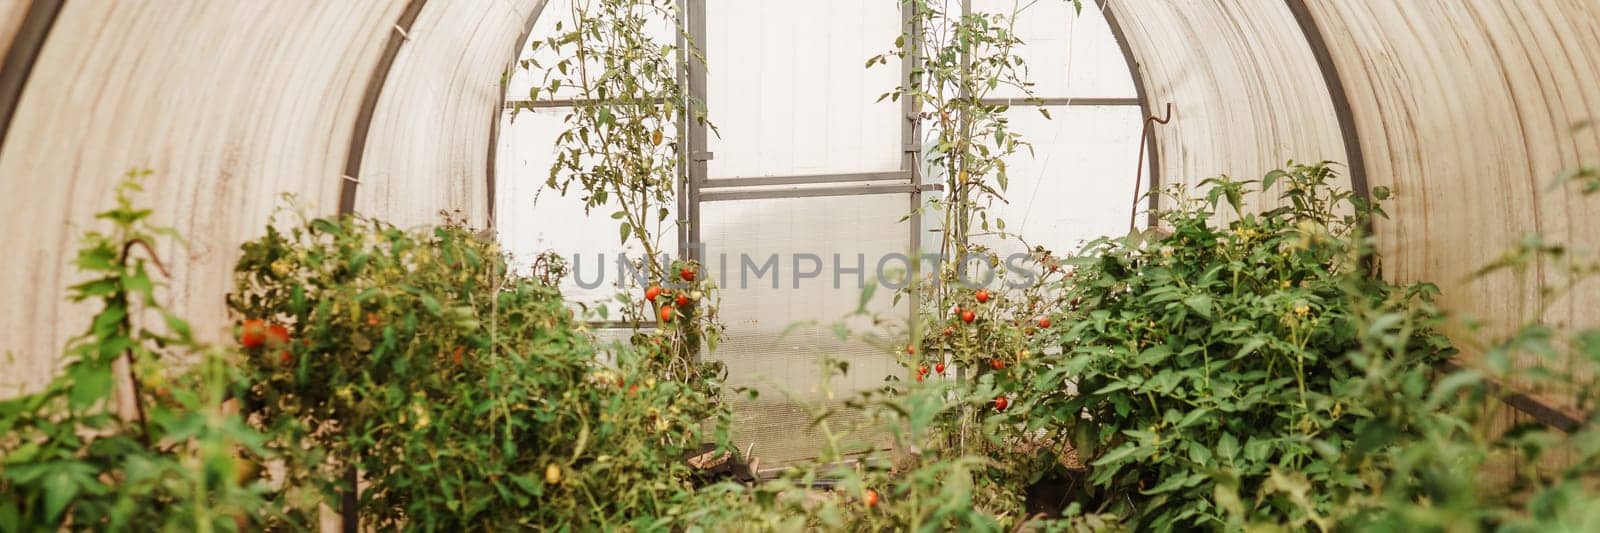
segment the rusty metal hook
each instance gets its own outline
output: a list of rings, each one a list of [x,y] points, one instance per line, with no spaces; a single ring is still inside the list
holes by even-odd
[[[1165,125],[1171,120],[1172,103],[1168,101],[1165,105],[1164,115],[1160,118],[1153,115],[1147,116],[1143,124],[1139,146],[1139,154],[1136,167],[1135,178],[1135,188],[1130,213],[1129,233],[1134,230],[1140,196],[1138,191],[1142,183],[1143,165],[1145,158],[1145,151],[1148,144],[1148,138],[1152,130],[1151,126],[1152,122]],[[1149,194],[1156,194],[1153,189]]]

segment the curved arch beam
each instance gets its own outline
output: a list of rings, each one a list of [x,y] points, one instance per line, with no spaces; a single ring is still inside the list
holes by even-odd
[[[510,60],[506,62],[499,95],[494,112],[491,116],[486,170],[488,197],[488,207],[489,229],[497,228],[496,212],[497,166],[499,139],[501,124],[504,119],[505,103],[508,91],[508,81],[511,75],[519,65],[522,50],[526,47],[532,33],[548,2],[544,0],[539,0],[525,20],[523,30],[516,40],[510,56]]]
[[[11,120],[38,55],[55,21],[64,0],[36,0],[31,2],[16,1],[6,8],[0,8],[0,146],[2,146],[9,131]]]
[[[1153,108],[1149,99],[1147,87],[1140,63],[1134,54],[1121,24],[1113,10],[1108,9],[1108,0],[1095,0],[1096,7],[1100,9],[1107,24],[1120,49],[1132,79],[1141,113],[1141,118],[1153,116]],[[1144,166],[1148,175],[1148,188],[1147,223],[1150,228],[1158,225],[1159,195],[1155,193],[1162,185],[1160,160],[1154,135],[1146,132],[1144,151],[1148,164]]]
[[[528,25],[544,5],[544,0],[519,0],[488,3],[477,0],[428,0],[405,30],[405,45],[397,49],[390,68],[384,73],[368,126],[372,134],[351,149],[363,152],[358,170],[360,193],[351,205],[355,211],[377,214],[400,226],[440,223],[441,212],[479,228],[491,225],[494,189],[492,149],[497,144],[495,125],[485,128],[485,118],[498,119],[504,98],[502,80],[507,67],[515,62],[521,41],[507,45],[526,33]]]
[[[1160,175],[1160,185],[1181,184],[1193,186],[1203,179],[1220,174],[1257,177],[1289,160],[1314,161],[1343,158],[1347,154],[1335,110],[1314,56],[1288,8],[1283,3],[1234,0],[1203,2],[1151,2],[1135,0],[1103,0],[1108,20],[1114,20],[1136,64],[1135,73],[1148,103],[1173,104],[1172,122],[1151,132],[1152,176]],[[1275,206],[1277,198],[1258,198],[1257,209]]]
[[[368,81],[347,154],[341,187],[339,210],[341,214],[354,213],[357,192],[361,176],[361,168],[374,115],[396,57],[407,40],[411,29],[427,0],[409,0],[388,36],[384,50]]]
[[[1337,65],[1333,60],[1322,31],[1317,25],[1304,0],[1285,0],[1307,42],[1320,70],[1324,84],[1327,88],[1339,126],[1346,154],[1344,161],[1348,165],[1350,183],[1353,192],[1363,198],[1370,198],[1370,188],[1367,178],[1367,169],[1349,99]]]

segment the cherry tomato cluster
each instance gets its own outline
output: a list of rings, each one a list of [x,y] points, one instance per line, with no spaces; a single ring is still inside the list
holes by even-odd
[[[658,286],[650,286],[645,293],[645,299],[654,305],[664,294],[670,298],[660,302],[659,317],[662,322],[670,322],[678,315],[677,308],[687,308],[691,303],[691,299],[686,291],[680,291],[673,293]]]
[[[922,382],[930,373],[930,367],[925,364],[918,366],[915,378],[916,382]],[[945,362],[941,361],[935,363],[931,369],[932,373],[941,376],[945,373],[947,366]]]
[[[292,352],[287,349],[291,339],[288,329],[282,325],[274,323],[269,323],[260,319],[247,319],[240,325],[239,344],[247,350],[255,350],[265,346],[270,349],[279,350],[279,358],[281,362],[288,363],[292,358]]]
[[[693,301],[687,289],[674,292],[656,285],[652,285],[645,290],[644,299],[655,305],[662,296],[669,296],[670,300],[660,303],[658,314],[661,322],[669,322],[679,315],[678,309],[690,306]],[[697,278],[697,272],[691,267],[685,266],[678,271],[678,278],[687,283],[693,283]]]
[[[945,338],[955,337],[963,325],[972,324],[977,320],[979,311],[985,305],[996,301],[997,295],[985,288],[979,288],[971,292],[971,300],[959,301],[949,308],[950,318],[942,333]],[[1040,314],[1030,318],[1016,317],[1006,321],[1026,335],[1031,335],[1037,331],[1051,328],[1053,324],[1052,318],[1047,314]],[[988,357],[987,364],[995,372],[1005,371],[1012,361],[1011,354],[995,354]],[[1002,413],[1008,410],[1013,401],[1008,395],[997,395],[988,403],[995,413]],[[1032,353],[1026,346],[1016,349],[1015,361],[1020,362],[1028,358]],[[916,379],[920,382],[930,373],[930,367],[924,364],[916,367]],[[1070,279],[1073,271],[1061,267],[1058,263],[1051,261],[1048,266],[1052,272],[1063,272]],[[947,368],[947,363],[941,360],[933,364],[932,371],[943,376]],[[907,345],[906,354],[916,356],[917,346]]]

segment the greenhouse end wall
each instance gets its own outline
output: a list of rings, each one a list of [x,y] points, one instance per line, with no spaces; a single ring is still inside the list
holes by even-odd
[[[379,215],[419,221],[442,207],[484,218],[490,204],[487,154],[499,104],[489,98],[539,2],[510,2],[501,15],[481,15],[473,2],[193,3],[73,2],[17,0],[0,5],[0,43],[8,81],[17,83],[0,157],[6,256],[0,286],[22,303],[0,310],[9,382],[36,382],[54,366],[53,356],[85,310],[57,302],[71,278],[66,252],[117,179],[131,167],[152,169],[151,195],[184,204],[186,213],[161,218],[191,238],[187,249],[163,250],[175,272],[172,300],[214,338],[227,326],[220,299],[234,248],[265,222],[288,191],[318,214],[338,211],[356,130],[374,131],[387,147],[359,146],[374,196],[356,202]],[[1444,284],[1447,307],[1490,319],[1524,314],[1540,307],[1530,282],[1504,277],[1473,286],[1460,280],[1502,243],[1536,230],[1591,249],[1600,241],[1600,204],[1549,188],[1551,177],[1592,157],[1594,129],[1573,131],[1572,123],[1600,114],[1600,4],[1578,1],[1461,3],[1304,0],[1195,4],[1107,0],[1103,5],[1126,40],[1150,114],[1174,104],[1172,123],[1154,126],[1153,174],[1163,183],[1188,182],[1219,171],[1247,177],[1289,158],[1341,160],[1370,187],[1387,186],[1395,192],[1389,219],[1376,224],[1386,273],[1400,279],[1431,279]],[[1555,304],[1548,319],[1575,324],[1595,324],[1592,287]],[[402,118],[385,107],[437,106],[429,120]],[[362,110],[373,87],[382,88],[373,109]],[[1196,46],[1200,35],[1219,39],[1220,46]],[[1544,282],[1560,278],[1557,272],[1539,271]],[[60,11],[52,17],[28,16],[46,9]],[[380,69],[393,42],[392,65]],[[415,138],[395,128],[429,133]],[[469,96],[452,104],[452,90]]]

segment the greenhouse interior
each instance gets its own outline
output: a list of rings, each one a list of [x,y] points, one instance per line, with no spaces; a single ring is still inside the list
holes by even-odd
[[[1600,141],[1600,1],[1572,0],[0,0],[0,289],[19,298],[0,308],[0,531],[1173,531],[1600,531]]]

